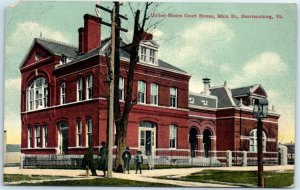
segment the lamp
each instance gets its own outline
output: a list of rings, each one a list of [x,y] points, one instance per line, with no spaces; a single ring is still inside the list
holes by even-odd
[[[266,99],[255,99],[254,101],[253,110],[253,114],[255,118],[256,116],[257,122],[257,146],[258,150],[257,154],[258,168],[258,187],[264,188],[263,166],[263,148],[262,137],[263,125],[262,120],[267,117],[268,113],[268,100]]]
[[[267,117],[268,113],[268,100],[266,99],[255,99],[254,102],[253,108],[253,112],[254,116],[258,119],[258,118],[262,119]]]

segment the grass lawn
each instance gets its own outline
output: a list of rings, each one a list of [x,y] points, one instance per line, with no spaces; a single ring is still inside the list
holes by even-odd
[[[255,171],[235,171],[213,170],[203,170],[202,172],[198,172],[185,177],[175,178],[161,177],[159,178],[178,180],[184,181],[201,182],[207,183],[212,182],[224,182],[241,185],[249,185],[257,186],[257,172]],[[294,184],[294,171],[288,171],[280,172],[274,171],[270,171],[268,172],[264,172],[265,186],[265,187],[270,188],[279,188],[288,187]]]
[[[128,187],[126,186],[139,187],[176,187],[176,186],[168,184],[154,183],[137,181],[121,179],[113,178],[110,179],[106,178],[100,178],[96,179],[87,179],[77,180],[57,181],[46,182],[36,183],[23,183],[19,185],[41,186],[102,186],[121,187]]]
[[[30,175],[14,174],[4,174],[4,182],[15,182],[22,181],[39,180],[45,180],[58,179],[63,177],[60,176],[55,176],[39,175]],[[66,178],[68,177],[64,177],[62,178]]]

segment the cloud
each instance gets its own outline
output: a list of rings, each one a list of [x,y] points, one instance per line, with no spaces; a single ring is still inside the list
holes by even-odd
[[[204,87],[203,83],[202,83],[200,79],[200,81],[198,80],[194,77],[195,78],[191,78],[189,82],[189,92],[199,93],[203,91]]]
[[[200,64],[205,65],[211,65],[215,64],[217,55],[222,52],[224,48],[230,48],[230,44],[234,36],[234,31],[229,28],[223,21],[204,21],[206,22],[201,22],[197,24],[193,27],[184,31],[182,35],[182,39],[183,43],[179,48],[179,52],[176,52],[176,56],[177,62],[185,63],[188,62]]]
[[[71,41],[61,33],[61,32],[53,30],[38,23],[30,21],[27,22],[21,23],[17,25],[16,29],[8,40],[7,45],[5,49],[8,56],[14,55],[15,54],[19,55],[22,54],[24,55],[28,49],[34,38],[38,38],[41,34],[43,38],[54,39],[57,41],[68,43]]]
[[[240,73],[236,74],[230,81],[231,84],[239,85],[243,85],[248,84],[249,81],[257,83],[261,83],[261,80],[265,82],[274,79],[274,77],[277,77],[286,72],[287,68],[286,64],[284,62],[278,53],[270,51],[266,52],[264,52],[256,56],[247,62],[246,63],[242,69]]]
[[[161,30],[155,29],[151,32],[153,34],[153,38],[154,40],[158,40],[162,38],[164,35],[164,34]]]
[[[21,79],[19,78],[15,78],[17,79],[9,79],[5,80],[5,89],[11,89],[20,90],[21,86]]]

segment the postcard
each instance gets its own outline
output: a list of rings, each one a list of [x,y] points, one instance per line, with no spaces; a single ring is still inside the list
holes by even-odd
[[[189,187],[252,187],[285,188],[294,186],[296,73],[296,4],[256,3],[144,2],[61,1],[21,1],[7,7],[5,11],[4,134],[4,185],[70,186]]]

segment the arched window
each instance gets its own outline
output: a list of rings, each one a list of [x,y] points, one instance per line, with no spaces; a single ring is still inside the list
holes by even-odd
[[[27,109],[28,111],[40,109],[47,107],[48,101],[48,85],[46,79],[43,77],[40,77],[36,78],[32,81],[27,89]]]
[[[250,133],[250,137],[249,141],[250,139],[249,151],[251,152],[255,152],[259,151],[257,149],[257,129],[253,129]],[[266,134],[263,130],[262,134],[263,144],[263,150],[265,153],[266,149],[266,141],[267,139]]]

